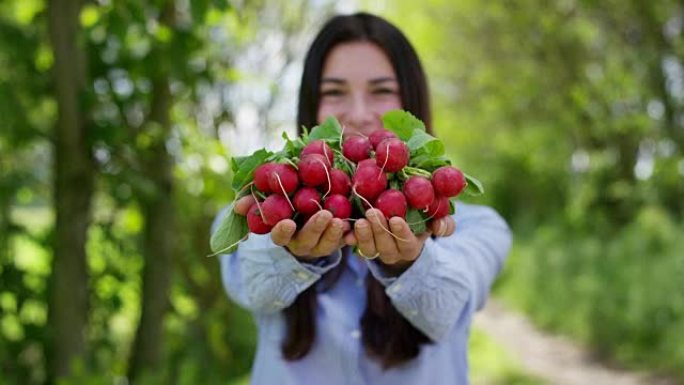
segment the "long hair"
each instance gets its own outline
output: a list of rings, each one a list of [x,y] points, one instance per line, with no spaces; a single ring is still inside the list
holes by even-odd
[[[388,56],[397,77],[402,108],[410,112],[423,121],[428,132],[432,133],[431,114],[427,81],[418,56],[408,40],[398,28],[380,17],[365,13],[333,17],[323,27],[315,39],[306,55],[300,89],[297,122],[298,129],[316,126],[320,95],[320,84],[324,62],[331,49],[341,43],[362,41],[376,44]],[[362,340],[367,353],[381,364],[383,368],[398,366],[416,357],[420,353],[420,344],[429,343],[430,339],[406,320],[393,306],[382,285],[369,273],[366,281],[367,305],[361,320]],[[302,359],[310,350],[316,337],[317,284],[301,293],[290,307],[285,309],[286,335],[281,347],[284,357],[289,360]],[[331,287],[339,278],[346,264],[345,260],[323,276],[324,290]]]

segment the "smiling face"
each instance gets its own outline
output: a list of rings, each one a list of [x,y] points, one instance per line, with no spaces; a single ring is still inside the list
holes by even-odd
[[[395,72],[386,54],[377,46],[369,42],[353,42],[340,44],[332,49],[325,60],[320,85],[320,100],[317,117],[319,123],[329,116],[335,116],[345,128],[345,135],[356,133],[367,135],[376,129],[382,128],[381,116],[389,110],[402,108],[399,87]]]

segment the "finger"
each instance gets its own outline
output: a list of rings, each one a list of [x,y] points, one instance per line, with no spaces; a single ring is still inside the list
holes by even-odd
[[[246,216],[249,209],[256,201],[254,197],[250,195],[248,195],[239,199],[235,202],[233,210],[236,213],[243,216]]]
[[[456,225],[454,220],[450,217],[446,220],[447,226],[447,228],[444,234],[445,237],[448,236],[452,235],[455,231]]]
[[[329,223],[323,234],[322,234],[318,243],[311,251],[310,256],[321,256],[328,255],[339,246],[343,234],[344,222],[338,218],[333,218]]]
[[[439,237],[443,237],[451,235],[455,229],[455,223],[451,217],[445,217],[434,221],[431,223],[430,228],[432,229],[433,235]]]
[[[366,216],[371,224],[375,243],[376,250],[384,257],[393,259],[399,253],[397,248],[395,238],[390,233],[387,222],[383,214],[378,209],[371,209],[366,212]]]
[[[327,227],[332,218],[332,213],[327,210],[320,210],[310,218],[302,228],[296,235],[291,245],[289,245],[290,249],[298,251],[300,253],[307,253],[313,249],[319,241],[321,236]]]
[[[397,240],[396,245],[397,248],[400,253],[404,254],[407,252],[411,252],[415,251],[418,247],[418,241],[415,235],[411,231],[407,223],[402,218],[398,217],[392,217],[389,221],[390,228],[393,234],[400,238],[405,240]]]
[[[359,219],[355,224],[355,236],[357,243],[359,249],[362,254],[368,257],[372,257],[377,253],[374,240],[373,233],[370,223],[364,219]]]
[[[296,231],[296,223],[289,219],[279,221],[272,229],[271,232],[271,238],[275,244],[280,246],[284,246],[290,243],[292,238]]]

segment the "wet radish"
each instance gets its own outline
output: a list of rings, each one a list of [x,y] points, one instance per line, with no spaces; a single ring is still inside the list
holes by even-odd
[[[248,227],[250,232],[257,234],[265,234],[271,232],[272,226],[268,225],[264,222],[259,209],[259,204],[255,203],[250,207],[247,213],[247,221]]]
[[[450,209],[449,198],[441,196],[436,196],[433,202],[428,207],[428,212],[429,217],[433,220],[439,219],[448,215]]]
[[[371,144],[371,146],[375,149],[379,143],[386,139],[391,138],[397,138],[397,135],[392,132],[388,130],[383,129],[379,129],[372,132],[369,136],[369,140]]]
[[[265,163],[257,167],[254,172],[254,183],[256,188],[263,193],[268,194],[272,192],[269,185],[269,176],[273,169],[276,165],[276,163],[268,162],[270,163]]]
[[[433,201],[435,197],[433,186],[429,179],[422,176],[415,176],[415,175],[408,178],[404,184],[403,188],[403,192],[409,205],[414,208],[419,209],[426,209]]]
[[[299,171],[298,175],[302,182],[306,185],[314,187],[322,185],[328,182],[329,174],[329,167],[326,163],[327,161],[325,157],[319,154],[310,154],[303,157],[298,163]]]
[[[394,189],[390,189],[384,191],[380,194],[375,202],[375,207],[381,211],[387,219],[397,216],[405,219],[407,210],[407,199],[401,191]]]
[[[301,157],[312,154],[318,154],[324,156],[327,160],[327,165],[332,167],[334,160],[334,153],[330,147],[325,141],[321,140],[314,140],[305,146],[302,150],[300,156]]]
[[[346,219],[350,217],[352,212],[352,208],[351,203],[348,198],[339,194],[335,194],[330,196],[326,199],[324,203],[323,208],[331,212],[335,218]]]
[[[380,142],[376,148],[376,164],[387,172],[395,172],[399,171],[407,165],[409,160],[409,148],[404,142],[397,138],[389,138]]]
[[[344,141],[342,145],[342,151],[344,156],[348,159],[354,162],[358,162],[365,159],[369,158],[372,147],[370,141],[366,138],[359,136],[351,136]]]
[[[281,195],[288,195],[293,193],[297,188],[299,184],[299,180],[297,172],[294,167],[288,164],[274,164],[270,170],[268,182],[269,182],[269,188],[273,193]]]
[[[293,200],[293,204],[297,212],[309,216],[320,210],[320,206],[321,194],[315,188],[306,186],[300,188],[295,194]]]
[[[265,224],[273,226],[282,220],[292,218],[294,213],[288,201],[283,195],[274,194],[267,197],[261,204],[261,212]]]
[[[370,201],[374,201],[387,187],[387,178],[383,171],[378,167],[373,165],[369,165],[357,169],[352,179],[352,183],[353,189],[357,194]]]
[[[467,186],[467,182],[463,173],[457,168],[449,166],[445,166],[439,168],[432,173],[432,183],[436,194],[447,197],[455,197]]]

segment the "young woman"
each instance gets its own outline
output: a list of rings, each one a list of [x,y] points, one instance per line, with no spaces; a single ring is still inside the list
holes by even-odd
[[[395,217],[388,221],[375,209],[367,210],[365,219],[357,220],[353,227],[324,210],[318,212],[299,231],[292,220],[281,220],[268,235],[251,235],[233,254],[220,257],[223,282],[230,297],[253,313],[258,326],[258,345],[251,378],[252,384],[302,385],[307,384],[468,384],[467,350],[469,329],[473,313],[482,306],[509,250],[512,237],[506,223],[491,208],[457,203],[455,215],[435,222],[426,234],[413,235],[403,219]],[[395,26],[376,16],[361,13],[331,18],[316,37],[306,57],[299,98],[298,126],[312,127],[331,115],[337,117],[348,132],[366,134],[382,126],[380,117],[388,110],[402,108],[414,114],[431,130],[431,116],[426,79],[416,53],[404,35]],[[246,196],[234,204],[233,210],[244,215],[254,200]],[[353,254],[346,245],[358,245],[359,255]],[[403,241],[391,237],[382,227],[388,228]]]

